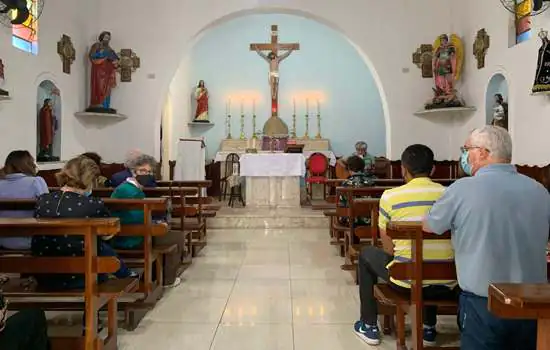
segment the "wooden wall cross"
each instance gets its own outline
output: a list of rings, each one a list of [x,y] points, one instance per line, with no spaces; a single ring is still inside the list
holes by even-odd
[[[433,78],[432,60],[433,54],[433,46],[430,44],[421,44],[419,48],[413,53],[412,57],[412,61],[417,67],[421,69],[422,77],[425,78]]]
[[[279,75],[279,66],[280,62],[288,57],[292,51],[301,49],[299,43],[292,43],[282,44],[278,42],[278,25],[271,25],[271,43],[254,43],[250,44],[250,50],[255,51],[270,64],[269,81],[271,91],[272,107],[272,116],[278,116],[278,97]],[[279,56],[279,50],[287,51]],[[269,51],[269,54],[265,54],[261,51]]]
[[[62,60],[63,68],[63,72],[67,74],[71,74],[71,66],[76,58],[76,52],[70,37],[64,34],[63,33],[61,40],[57,44],[57,51]]]
[[[130,49],[122,49],[118,55],[120,59],[118,66],[118,69],[121,75],[121,82],[132,82],[132,73],[136,71],[140,66],[140,58]]]
[[[490,46],[490,38],[485,29],[485,28],[478,30],[475,40],[473,44],[473,53],[476,58],[477,62],[477,68],[480,69],[484,68],[485,64],[485,59],[487,51]]]

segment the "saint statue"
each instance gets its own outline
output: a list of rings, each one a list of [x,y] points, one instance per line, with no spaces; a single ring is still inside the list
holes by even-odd
[[[209,96],[208,91],[203,80],[200,80],[195,90],[195,98],[197,103],[195,117],[193,121],[198,122],[209,123],[208,114],[208,104]]]
[[[0,86],[2,86],[4,82],[5,79],[4,74],[4,66],[2,61],[0,58]],[[9,92],[0,88],[0,96],[9,96]]]
[[[90,107],[86,110],[87,112],[110,113],[114,114],[118,112],[114,109],[110,108],[110,102],[112,89],[116,86],[116,69],[120,58],[110,46],[111,32],[104,31],[99,35],[98,40],[91,48],[89,54],[89,58],[92,64],[91,71],[91,98]]]
[[[495,99],[495,103],[493,109],[493,119],[491,124],[495,126],[499,126],[508,129],[508,104],[504,100],[502,94],[498,93],[494,95]]]
[[[464,51],[462,42],[458,36],[452,33],[450,40],[448,34],[442,34],[436,40],[433,46],[434,50],[432,61],[432,66],[435,85],[434,91],[435,97],[425,105],[427,109],[454,107],[464,106],[464,103],[458,98],[455,83],[460,78],[463,64]]]
[[[39,112],[39,144],[40,150],[37,159],[41,161],[48,161],[53,160],[52,152],[52,148],[55,132],[57,128],[56,118],[54,115],[54,107],[51,98],[46,98]]]
[[[534,85],[532,89],[532,93],[545,92],[550,91],[550,41],[548,37],[548,31],[542,29],[538,35],[542,42],[542,44],[539,49],[536,75]]]

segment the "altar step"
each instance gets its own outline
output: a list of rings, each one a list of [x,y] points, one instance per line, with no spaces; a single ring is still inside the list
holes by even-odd
[[[218,211],[216,217],[207,219],[207,227],[215,229],[234,229],[238,228],[247,229],[252,228],[256,229],[261,228],[269,229],[292,228],[328,228],[329,220],[324,216],[322,211],[314,211],[310,208],[288,208],[266,209],[253,208],[247,207],[243,208],[239,207],[233,208],[223,207]]]

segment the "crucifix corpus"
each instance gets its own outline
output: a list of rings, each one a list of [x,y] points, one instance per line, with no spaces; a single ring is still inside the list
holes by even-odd
[[[140,59],[135,52],[130,49],[122,49],[118,55],[120,59],[117,70],[118,69],[121,75],[121,82],[132,82],[132,73],[136,71],[140,66]]]
[[[294,50],[299,50],[300,46],[299,43],[290,43],[284,44],[278,42],[278,25],[271,25],[271,43],[254,43],[250,44],[250,50],[256,52],[269,63],[269,81],[271,92],[272,108],[271,106],[272,117],[278,117],[278,97],[279,75],[279,66],[280,62],[287,58]],[[284,51],[280,56],[279,54],[279,50]],[[262,51],[270,51],[267,55]]]

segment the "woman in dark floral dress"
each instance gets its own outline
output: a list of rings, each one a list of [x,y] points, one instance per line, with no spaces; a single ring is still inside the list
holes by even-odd
[[[60,191],[44,194],[39,197],[34,215],[38,218],[98,218],[111,216],[101,199],[90,196],[92,186],[99,173],[99,169],[95,162],[88,158],[82,156],[70,160],[61,171],[56,175],[58,183],[62,187]],[[67,256],[84,256],[84,241],[82,236],[33,236],[31,248],[33,256],[54,256],[58,257]],[[56,289],[60,288],[69,289],[84,287],[84,279],[82,274],[40,274],[35,276],[39,284],[44,287]],[[98,239],[98,256],[116,256],[115,252],[110,245],[102,239]],[[128,269],[122,260],[120,268],[114,275],[118,278],[137,277],[136,273]],[[101,273],[98,277],[99,283],[104,281],[109,277]]]

